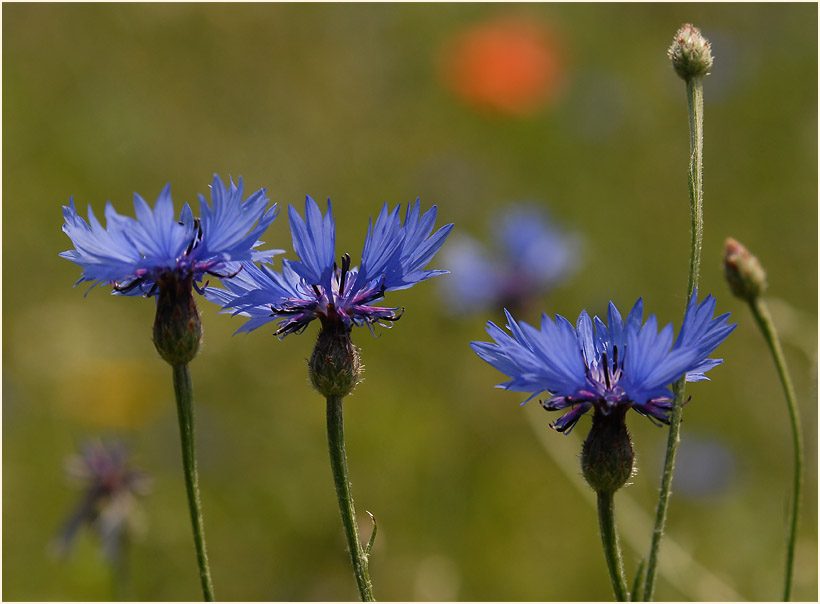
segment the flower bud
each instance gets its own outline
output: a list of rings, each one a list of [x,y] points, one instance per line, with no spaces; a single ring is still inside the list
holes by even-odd
[[[325,397],[344,397],[351,393],[360,380],[363,369],[360,362],[359,351],[353,344],[350,338],[350,331],[338,317],[320,317],[322,324],[315,347],[308,364],[310,380],[315,389]]]
[[[583,474],[588,483],[596,492],[613,493],[625,485],[633,473],[634,453],[629,435],[625,423],[625,414],[628,408],[624,406],[613,409],[608,415],[596,407],[592,427],[582,447],[581,461]]]
[[[686,80],[696,77],[700,78],[708,74],[713,62],[709,41],[703,37],[699,29],[687,23],[675,35],[674,40],[668,51],[668,55],[672,62],[674,69],[680,77]]]
[[[750,302],[754,300],[765,291],[767,285],[765,272],[757,258],[753,255],[741,244],[733,238],[728,238],[725,245],[724,258],[724,267],[726,279],[733,294],[738,297]]]
[[[153,331],[153,342],[161,357],[172,366],[187,364],[195,357],[199,349],[202,335],[201,321],[193,295],[193,275],[181,279],[172,272],[166,272],[157,279],[159,291],[155,321]]]

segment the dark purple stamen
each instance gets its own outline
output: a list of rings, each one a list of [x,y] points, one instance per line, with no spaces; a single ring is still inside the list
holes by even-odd
[[[141,286],[147,281],[147,277],[143,276],[135,279],[126,285],[121,287],[118,283],[112,283],[112,289],[120,293],[126,293],[138,287],[145,297],[152,297],[157,289],[158,285],[155,281],[148,293],[145,293]]]
[[[194,223],[195,233],[186,251],[186,255],[189,255],[196,246],[198,245],[202,238],[202,231],[200,218],[194,218]],[[180,222],[179,224],[184,224]]]
[[[216,277],[222,279],[229,279],[235,277],[243,269],[241,264],[239,269],[233,273],[228,275],[224,275],[210,270],[206,270],[205,273]]]
[[[350,269],[351,261],[350,255],[346,253],[342,257],[342,266],[340,280],[339,291],[339,295],[343,297],[346,277]]]

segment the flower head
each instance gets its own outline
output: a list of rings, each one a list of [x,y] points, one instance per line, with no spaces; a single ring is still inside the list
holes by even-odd
[[[162,277],[172,275],[182,281],[192,276],[197,284],[206,273],[220,276],[235,272],[243,261],[259,261],[269,259],[283,250],[258,251],[254,249],[262,243],[258,238],[277,216],[276,204],[266,209],[268,202],[263,188],[242,201],[244,187],[241,177],[238,186],[231,181],[227,188],[216,174],[211,189],[212,204],[200,194],[200,218],[195,218],[189,204],[184,205],[178,218],[174,212],[169,183],[161,192],[153,209],[138,194],[133,195],[136,219],[118,214],[109,202],[105,207],[106,227],[102,226],[89,206],[87,222],[78,215],[72,198],[69,205],[63,207],[64,222],[63,229],[75,247],[59,255],[82,267],[82,275],[77,284],[88,281],[94,286],[109,283],[117,294],[153,296],[157,294],[157,285]]]
[[[127,449],[119,442],[106,443],[91,441],[84,444],[79,455],[69,458],[66,467],[67,474],[83,489],[83,496],[78,505],[66,522],[55,543],[61,556],[67,553],[79,529],[84,525],[92,526],[100,536],[105,554],[110,560],[118,556],[129,524],[134,520],[136,497],[146,495],[149,490],[149,481],[146,474],[131,467]]]
[[[545,209],[533,204],[515,204],[492,216],[490,224],[495,238],[493,249],[488,249],[474,239],[464,236],[451,242],[444,253],[447,264],[452,270],[452,276],[440,283],[447,302],[447,308],[459,313],[506,307],[516,309],[524,307],[538,295],[553,288],[577,270],[580,263],[579,239],[574,233],[569,233],[554,221]]]
[[[708,75],[713,63],[713,59],[709,41],[704,37],[699,29],[690,24],[685,24],[676,32],[673,42],[668,51],[668,55],[677,74],[685,80],[692,78],[701,78]]]
[[[597,316],[593,319],[583,310],[575,326],[558,314],[553,321],[544,313],[540,331],[523,322],[517,323],[507,311],[509,335],[493,323],[488,323],[487,331],[496,343],[474,342],[470,345],[480,357],[512,379],[497,386],[509,390],[533,393],[525,402],[542,392],[549,392],[550,398],[541,402],[548,411],[571,409],[551,425],[556,431],[568,433],[584,413],[594,408],[604,414],[631,407],[641,414],[667,424],[674,400],[669,385],[685,375],[688,382],[706,380],[705,372],[723,361],[707,358],[737,325],[727,323],[728,313],[713,319],[716,301],[710,295],[698,305],[696,291],[689,302],[679,334],[673,344],[673,328],[670,323],[659,332],[654,314],[643,324],[643,301],[639,298],[624,321],[614,304],[610,302],[606,326]]]
[[[265,265],[258,267],[248,262],[235,277],[222,280],[227,289],[208,288],[205,297],[234,313],[251,318],[237,331],[251,331],[270,321],[278,321],[277,336],[300,331],[317,317],[324,323],[341,323],[348,332],[354,326],[396,321],[401,315],[402,309],[373,306],[388,291],[406,289],[424,280],[449,272],[442,270],[423,270],[443,243],[453,225],[449,224],[432,233],[437,213],[435,206],[421,215],[419,200],[408,206],[403,226],[398,206],[391,211],[385,203],[375,223],[369,226],[359,267],[352,267],[350,256],[345,254],[338,265],[335,260],[335,225],[329,200],[324,216],[314,200],[307,196],[304,220],[293,206],[288,209],[294,247],[300,261],[284,260],[282,271],[278,272]]]
[[[732,292],[736,296],[749,302],[753,302],[767,289],[766,274],[757,257],[750,253],[747,248],[731,237],[726,240],[724,252],[724,270],[726,279]]]

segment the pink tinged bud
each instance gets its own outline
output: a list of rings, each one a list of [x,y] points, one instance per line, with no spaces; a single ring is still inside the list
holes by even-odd
[[[708,75],[713,63],[709,41],[703,37],[699,29],[687,23],[675,35],[674,40],[668,51],[668,55],[672,62],[674,68],[678,75],[685,80],[693,78],[701,78]]]
[[[725,245],[724,258],[724,267],[726,279],[733,294],[740,298],[751,302],[764,292],[767,285],[765,272],[757,258],[753,255],[740,243],[732,238],[728,238]]]

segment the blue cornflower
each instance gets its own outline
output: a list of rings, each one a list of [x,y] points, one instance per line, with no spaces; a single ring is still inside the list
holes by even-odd
[[[470,237],[463,235],[449,243],[444,258],[454,274],[439,284],[447,301],[446,308],[458,314],[505,307],[515,309],[524,307],[538,295],[551,290],[577,270],[580,264],[580,241],[577,235],[568,231],[555,222],[545,208],[531,203],[517,203],[492,216],[490,222],[495,244],[491,248]]]
[[[216,174],[211,187],[212,205],[200,194],[200,218],[195,218],[189,205],[184,205],[178,219],[174,213],[169,184],[161,191],[153,210],[139,195],[134,194],[135,219],[118,214],[109,201],[105,208],[106,228],[98,221],[89,205],[87,222],[78,215],[72,198],[69,205],[63,207],[64,223],[63,230],[71,239],[75,249],[63,252],[59,255],[83,268],[78,284],[89,280],[93,286],[109,283],[116,294],[156,296],[160,280],[172,277],[182,282],[191,278],[200,294],[199,283],[205,273],[223,277],[239,269],[241,261],[265,261],[283,250],[258,251],[259,237],[277,216],[276,204],[266,209],[268,202],[263,188],[252,194],[243,202],[243,183],[240,177],[238,186],[231,181],[227,188]]]
[[[723,360],[707,358],[737,325],[727,323],[728,313],[713,319],[716,301],[709,296],[698,305],[696,291],[689,301],[680,332],[673,345],[673,328],[670,323],[659,332],[656,317],[652,314],[643,326],[643,301],[638,299],[624,322],[614,304],[609,304],[607,326],[597,316],[592,320],[584,309],[575,326],[558,314],[553,321],[544,313],[540,331],[523,322],[517,323],[505,309],[511,336],[490,321],[486,330],[496,343],[474,342],[470,346],[481,358],[513,379],[497,386],[509,390],[533,393],[525,402],[542,392],[548,392],[551,397],[540,404],[548,411],[571,409],[550,426],[558,431],[568,433],[584,413],[592,409],[605,415],[630,408],[647,417],[668,424],[674,400],[669,385],[685,375],[688,382],[706,380],[705,373]]]
[[[389,323],[400,318],[403,309],[374,306],[374,302],[382,299],[386,291],[405,289],[425,280],[449,272],[442,270],[423,270],[442,245],[453,225],[449,224],[432,233],[438,211],[436,205],[421,215],[419,200],[408,206],[403,226],[399,213],[400,205],[391,211],[385,203],[374,225],[371,221],[365,241],[360,267],[352,267],[349,254],[342,256],[340,267],[335,260],[335,226],[330,200],[324,216],[314,200],[307,195],[304,220],[293,206],[288,209],[294,248],[301,261],[284,260],[281,274],[265,265],[260,267],[246,262],[239,274],[222,282],[228,289],[208,288],[206,298],[250,319],[237,332],[251,331],[271,321],[278,321],[277,336],[302,331],[314,319],[319,318],[324,323],[336,324],[348,332],[355,326]]]

